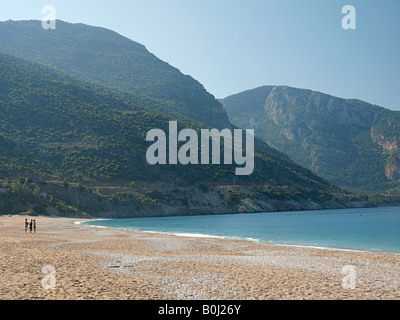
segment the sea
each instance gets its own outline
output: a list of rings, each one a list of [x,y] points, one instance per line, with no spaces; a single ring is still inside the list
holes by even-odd
[[[376,207],[371,208],[334,209],[326,210],[296,211],[255,213],[240,213],[228,214],[154,217],[119,219],[102,219],[83,222],[83,224],[99,227],[170,234],[188,237],[211,237],[246,240],[264,243],[350,250],[378,252],[393,253],[400,254],[400,207]]]

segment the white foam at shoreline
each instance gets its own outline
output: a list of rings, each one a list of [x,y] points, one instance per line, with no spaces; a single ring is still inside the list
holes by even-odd
[[[217,236],[204,234],[194,233],[172,233],[173,235],[181,237],[201,238],[213,238],[224,239],[227,237],[221,236]]]
[[[107,229],[107,228],[114,229],[129,231],[133,231],[153,234],[172,235],[180,237],[195,238],[214,238],[219,239],[240,240],[257,242],[261,242],[260,241],[259,239],[249,238],[232,237],[226,236],[219,236],[206,234],[196,233],[187,233],[173,232],[169,232],[146,230],[133,229],[129,228],[115,227],[111,227],[103,226],[88,224],[88,221],[79,221],[73,223],[82,225],[84,223],[85,226]],[[113,219],[97,219],[94,221],[100,221],[111,220]]]
[[[308,245],[284,244],[272,242],[267,240],[263,240],[251,238],[247,237],[245,238],[230,236],[220,236],[204,234],[196,233],[187,233],[167,232],[147,230],[132,229],[128,228],[116,227],[110,227],[85,224],[87,226],[106,229],[108,228],[129,231],[166,235],[171,235],[180,237],[193,238],[210,238],[232,240],[236,240],[253,242],[272,245],[286,247],[298,248],[311,249],[326,250],[337,251],[352,252],[361,253],[382,253],[400,255],[399,253],[389,252],[374,250],[349,249],[332,247],[328,247]],[[94,221],[102,221],[111,220],[113,219],[97,219]],[[86,223],[89,221],[82,221],[76,224]]]
[[[90,222],[86,220],[87,221],[75,221],[72,223],[79,225],[81,225],[85,223]],[[96,219],[94,220],[92,221],[103,221],[112,220],[110,219]],[[86,224],[85,225],[94,227],[98,227],[100,226]],[[105,228],[107,228],[106,226]]]

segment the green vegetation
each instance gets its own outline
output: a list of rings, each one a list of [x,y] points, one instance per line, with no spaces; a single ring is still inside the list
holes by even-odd
[[[207,126],[172,111],[160,108],[156,105],[143,105],[130,99],[125,100],[111,92],[75,80],[48,68],[2,54],[0,54],[0,177],[15,179],[20,176],[19,185],[28,185],[40,181],[58,181],[64,197],[58,198],[51,198],[45,204],[54,206],[59,212],[66,212],[69,205],[66,194],[77,192],[96,198],[91,188],[86,186],[110,183],[128,186],[136,190],[141,183],[156,183],[160,181],[173,181],[189,186],[200,185],[199,190],[204,193],[208,193],[208,187],[203,183],[241,185],[268,184],[277,186],[285,184],[290,186],[291,190],[303,189],[332,191],[336,189],[322,179],[296,164],[275,150],[257,141],[256,151],[255,170],[251,176],[236,176],[234,172],[236,165],[208,165],[186,166],[180,165],[152,166],[147,163],[145,155],[149,143],[145,141],[146,133],[153,128],[159,128],[168,131],[168,121],[172,118],[178,120],[179,129],[190,127],[198,131]],[[115,205],[154,203],[162,201],[163,195],[145,192],[141,194],[120,193],[112,194],[108,199]],[[25,194],[19,194],[14,200],[44,204]],[[92,207],[80,205],[76,202],[72,207],[79,211],[88,212],[96,211]],[[228,202],[237,202],[241,197],[235,194],[228,196]],[[191,201],[181,196],[180,205],[188,206]],[[15,203],[6,202],[4,209],[15,207]],[[101,203],[107,200],[98,198]],[[13,196],[7,198],[12,202]]]
[[[281,153],[259,140],[256,141],[254,173],[250,176],[235,176],[236,165],[149,165],[144,157],[147,149],[146,133],[151,129],[158,128],[168,132],[168,121],[178,121],[178,129],[193,128],[198,132],[206,128],[232,128],[220,103],[195,80],[152,55],[144,47],[109,30],[58,21],[57,29],[50,32],[43,31],[40,21],[0,22],[0,36],[1,50],[6,53],[0,53],[0,178],[13,183],[4,184],[0,196],[0,210],[5,212],[20,212],[31,209],[30,213],[46,214],[50,212],[68,215],[83,213],[98,215],[103,211],[126,208],[127,215],[143,207],[161,204],[185,208],[200,203],[193,194],[195,189],[205,196],[220,186],[235,186],[228,194],[220,193],[218,197],[231,205],[239,205],[245,200],[266,200],[311,199],[322,202],[327,201],[339,190],[309,170],[298,165]],[[162,182],[173,182],[177,186],[170,189],[145,188]],[[106,195],[95,190],[107,185],[122,186],[126,189],[111,188]],[[265,185],[269,185],[269,190],[251,191]],[[250,192],[240,189],[251,185]],[[173,192],[182,186],[183,193]]]
[[[308,168],[318,175],[339,186],[345,187],[358,192],[379,192],[393,191],[400,186],[400,112],[389,110],[357,100],[343,99],[313,91],[280,86],[265,86],[233,95],[221,100],[227,112],[232,123],[240,127],[254,128],[256,136],[280,151],[286,154],[297,163]]]
[[[158,181],[162,179],[182,180],[189,184],[195,184],[201,181],[251,183],[268,179],[277,185],[289,180],[293,186],[300,185],[315,187],[329,188],[326,182],[269,148],[260,145],[256,150],[256,171],[251,177],[238,177],[234,175],[235,166],[218,165],[196,166],[150,166],[145,159],[145,153],[149,144],[145,139],[146,133],[153,128],[161,128],[167,132],[168,121],[173,117],[178,120],[180,128],[189,127],[199,131],[204,125],[188,118],[163,110],[124,101],[110,93],[102,93],[89,85],[73,80],[47,68],[2,54],[0,58],[0,135],[0,169],[5,173],[15,175],[26,171],[35,176],[85,184],[87,181],[100,182],[114,181],[128,184],[134,181]],[[64,188],[68,188],[68,183],[63,183]]]
[[[244,192],[240,191],[228,191],[228,193],[226,195],[226,200],[231,203],[239,203],[241,199],[242,199],[247,195]]]
[[[43,184],[35,183],[29,178],[18,177],[17,179],[13,180],[8,179],[4,180],[0,180],[0,214],[15,214],[22,213],[33,216],[39,215],[48,215],[52,212],[54,212],[60,215],[73,216],[82,214],[82,212],[69,205],[54,194],[48,193],[47,192]],[[47,211],[51,208],[53,211]]]
[[[224,127],[229,124],[227,116],[219,102],[197,81],[187,75],[183,75],[180,71],[154,56],[142,45],[124,37],[115,32],[103,28],[93,27],[82,24],[73,24],[57,20],[57,29],[49,33],[42,29],[41,21],[12,21],[0,22],[0,34],[1,52],[57,69],[78,79],[117,90],[125,97],[132,95],[140,99],[156,101],[162,106],[199,121],[207,123],[215,127]]]

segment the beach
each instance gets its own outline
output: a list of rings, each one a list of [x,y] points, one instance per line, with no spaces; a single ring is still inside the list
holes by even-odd
[[[206,237],[190,237],[95,227],[79,224],[80,218],[32,217],[18,216],[0,216],[0,299],[5,300],[203,300],[210,300],[309,299],[326,300],[369,299],[378,300],[383,299],[398,300],[400,296],[400,255],[394,254],[268,244],[248,241]],[[24,218],[37,220],[37,233],[24,232]]]

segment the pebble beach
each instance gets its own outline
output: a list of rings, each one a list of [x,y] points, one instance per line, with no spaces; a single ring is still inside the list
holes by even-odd
[[[293,300],[400,300],[400,255],[394,254],[267,244],[247,241],[205,237],[189,237],[94,227],[78,224],[83,219],[47,217],[35,217],[37,224],[37,233],[24,231],[25,216],[0,216],[0,266],[1,272],[0,299],[5,300],[208,300],[260,300],[264,299]],[[46,286],[50,276],[53,280],[52,287]]]

